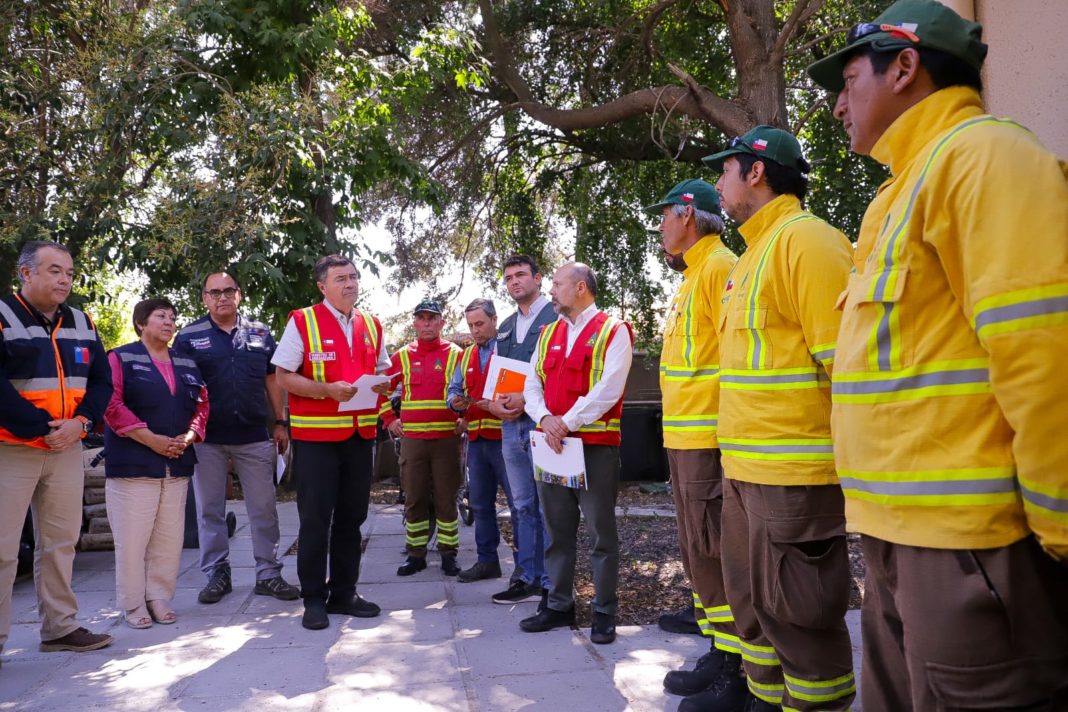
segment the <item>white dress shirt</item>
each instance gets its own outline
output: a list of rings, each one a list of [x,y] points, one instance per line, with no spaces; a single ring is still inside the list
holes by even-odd
[[[278,342],[271,363],[286,370],[299,373],[304,362],[305,345],[292,316],[287,323],[281,338]],[[358,317],[355,309],[348,315],[344,315],[326,300],[322,302],[338,321],[346,338],[351,351],[353,332],[353,321]],[[376,373],[384,373],[390,366],[390,359],[382,338],[376,368]]]
[[[543,309],[550,306],[551,302],[543,295],[539,294],[536,300],[531,304],[527,314],[525,316],[521,309],[517,309],[515,328],[516,342],[520,343],[524,341],[534,321]]]
[[[575,403],[562,417],[569,430],[573,432],[598,420],[619,401],[623,394],[632,359],[632,343],[629,330],[622,326],[617,331],[607,347],[604,359],[604,369],[601,378],[587,394],[579,397]],[[524,391],[526,413],[538,424],[546,415],[561,415],[550,412],[545,403],[543,383],[536,377],[526,379]],[[561,316],[568,329],[565,356],[569,354],[579,335],[599,310],[596,304],[591,304],[578,317],[574,323]],[[536,366],[539,353],[536,349],[531,359],[531,367]]]

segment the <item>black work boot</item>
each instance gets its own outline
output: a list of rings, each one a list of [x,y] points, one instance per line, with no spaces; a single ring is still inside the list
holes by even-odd
[[[203,604],[213,604],[218,602],[227,594],[232,593],[232,584],[231,575],[228,570],[221,570],[212,574],[207,585],[198,593],[198,601]]]
[[[667,612],[661,615],[658,619],[658,625],[663,631],[681,634],[691,634],[700,635],[701,631],[699,626],[696,621],[695,610],[692,601],[689,606],[676,611]]]
[[[684,697],[678,708],[679,712],[740,712],[751,698],[745,678],[741,675],[741,656],[733,653],[723,653],[723,662],[718,675],[706,690]]]
[[[725,655],[723,651],[713,648],[698,659],[693,670],[677,670],[668,672],[665,677],[663,683],[665,689],[668,693],[684,696],[692,695],[707,689],[718,679],[724,664]]]
[[[457,576],[461,570],[457,562],[457,556],[455,552],[446,552],[441,554],[441,569],[443,574],[447,576]]]

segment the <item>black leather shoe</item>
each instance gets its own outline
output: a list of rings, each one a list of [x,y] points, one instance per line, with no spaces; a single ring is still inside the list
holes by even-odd
[[[741,674],[741,656],[731,653],[724,653],[723,665],[715,681],[705,690],[684,698],[678,708],[679,712],[738,712],[744,709],[752,698],[745,679]]]
[[[608,644],[614,642],[616,637],[615,616],[610,614],[593,612],[590,640],[596,644]]]
[[[378,605],[364,599],[358,595],[354,595],[351,599],[336,602],[332,600],[326,604],[326,611],[330,613],[347,615],[360,618],[372,618],[378,616],[382,610]]]
[[[461,571],[457,561],[456,553],[443,553],[441,556],[441,569],[443,574],[447,576],[457,576]]]
[[[458,577],[458,581],[463,582],[472,582],[494,578],[499,578],[502,574],[499,562],[485,563],[487,562],[477,562],[469,568],[459,572]]]
[[[526,632],[545,632],[556,628],[572,626],[575,620],[575,612],[573,607],[567,611],[562,612],[547,608],[530,617],[520,621],[520,628]]]
[[[717,680],[724,665],[725,653],[717,649],[713,649],[698,659],[693,670],[681,670],[671,671],[666,674],[663,683],[665,689],[668,693],[684,696],[689,696],[708,689]]]
[[[754,696],[751,695],[750,698],[743,709],[743,712],[780,712],[781,708],[780,706],[771,704]]]
[[[409,576],[414,574],[427,568],[427,564],[425,558],[413,557],[410,556],[406,558],[405,563],[400,566],[397,571],[397,576]]]
[[[536,599],[540,596],[543,590],[539,585],[532,583],[528,584],[521,581],[511,583],[506,590],[492,595],[491,599],[494,604],[508,605]]]
[[[312,630],[320,630],[329,627],[329,619],[326,607],[324,603],[320,601],[305,601],[305,606],[302,618],[302,626],[307,629]]]
[[[693,634],[697,635],[701,634],[700,628],[696,621],[695,610],[692,602],[690,606],[679,610],[662,614],[658,620],[658,626],[663,630],[674,633],[683,634]]]

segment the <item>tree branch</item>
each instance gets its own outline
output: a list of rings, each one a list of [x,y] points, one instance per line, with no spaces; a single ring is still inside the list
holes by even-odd
[[[829,95],[824,93],[819,100],[812,105],[800,118],[792,129],[792,133],[796,135],[809,119],[819,110],[828,103]]]
[[[785,22],[777,38],[771,53],[773,61],[780,62],[785,54],[785,48],[799,28],[805,25],[821,8],[826,0],[797,0],[796,4]]]

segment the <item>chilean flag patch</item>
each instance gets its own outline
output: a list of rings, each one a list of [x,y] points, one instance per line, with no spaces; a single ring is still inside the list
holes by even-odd
[[[75,347],[74,352],[74,364],[88,364],[90,358],[89,347]]]
[[[695,199],[692,193],[684,193],[681,197],[682,200],[686,202],[691,202]]]
[[[733,280],[729,279],[726,284],[725,291],[729,291],[733,289]]]
[[[754,141],[752,146],[754,150],[761,151],[766,151],[767,145],[767,140],[762,139],[758,139]]]

